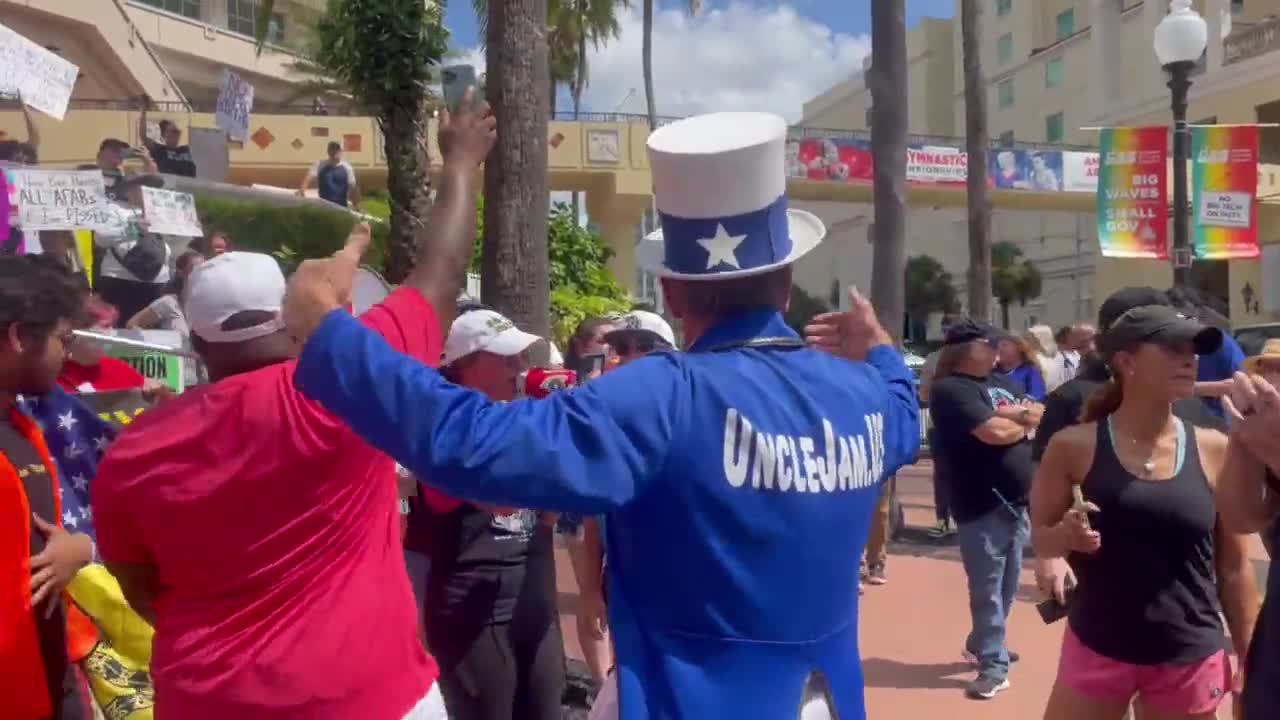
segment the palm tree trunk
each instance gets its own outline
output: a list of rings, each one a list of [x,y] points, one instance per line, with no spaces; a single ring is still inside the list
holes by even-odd
[[[1009,303],[1005,301],[1000,301],[999,304],[1001,312],[1001,327],[1008,330],[1010,326]]]
[[[576,7],[578,16],[577,59],[575,71],[575,80],[572,87],[573,117],[576,122],[580,116],[581,100],[587,80],[586,34],[586,4],[588,0],[578,0]],[[575,223],[579,222],[581,201],[581,195],[577,190],[572,193],[572,210]]]
[[[419,140],[426,137],[425,104],[420,99],[410,106],[400,103],[388,105],[379,117],[388,167],[387,183],[390,211],[389,234],[385,277],[391,284],[399,284],[410,272],[417,256],[415,229],[428,215],[430,204],[430,160],[425,142]]]
[[[896,338],[901,338],[904,321],[904,278],[906,266],[905,237],[906,148],[908,123],[905,0],[877,0],[871,4],[872,64],[867,73],[867,82],[872,98],[871,142],[873,155],[874,241],[871,299],[883,326]]]
[[[653,84],[652,69],[652,52],[653,12],[654,0],[643,0],[642,62],[642,66],[649,127],[651,131],[657,128],[657,115]]]
[[[968,312],[970,316],[984,320],[990,320],[991,274],[991,213],[987,184],[987,157],[989,141],[987,122],[987,96],[981,61],[981,17],[983,0],[961,0],[961,20],[966,129],[969,266],[967,276]]]
[[[521,2],[490,2],[488,12],[486,55],[488,70],[486,90],[497,120],[497,141],[485,164],[484,242],[481,267],[481,287],[484,301],[528,331],[546,337],[549,332],[549,292],[547,230],[548,197],[547,184],[547,131],[551,97],[544,84],[550,75],[546,31],[546,0],[525,0]]]

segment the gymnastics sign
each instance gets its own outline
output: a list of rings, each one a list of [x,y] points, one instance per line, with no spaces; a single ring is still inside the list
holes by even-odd
[[[1257,241],[1257,207],[1256,200],[1259,133],[1257,126],[1199,126],[1192,129],[1194,252],[1196,258],[1209,260],[1258,258],[1260,253]]]
[[[1106,257],[1168,259],[1167,227],[1168,219],[1166,158],[1168,149],[1167,127],[1105,128],[1100,137],[1100,164],[1097,191],[1097,231],[1102,254]]]

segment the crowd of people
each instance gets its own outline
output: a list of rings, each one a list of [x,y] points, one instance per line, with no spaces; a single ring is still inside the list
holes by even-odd
[[[148,235],[130,198],[139,181],[122,173],[111,186],[134,232],[94,240],[107,253],[92,286],[57,252],[0,257],[0,514],[0,670],[6,719],[135,718],[135,711],[188,720],[327,718],[500,720],[561,718],[566,679],[554,562],[554,532],[563,533],[580,590],[578,628],[600,718],[866,718],[856,616],[862,581],[885,583],[886,478],[917,457],[921,399],[930,414],[940,534],[958,536],[973,626],[960,648],[977,670],[967,694],[989,700],[1008,687],[1017,656],[1005,631],[1025,553],[1033,549],[1046,621],[1067,618],[1059,670],[1045,718],[1120,720],[1136,699],[1145,719],[1210,717],[1231,693],[1254,719],[1280,709],[1280,610],[1262,608],[1244,540],[1273,521],[1280,456],[1269,429],[1280,419],[1280,346],[1247,360],[1192,294],[1128,287],[1101,305],[1097,325],[1013,335],[971,318],[954,319],[919,388],[869,302],[851,289],[849,310],[816,316],[801,335],[785,324],[793,263],[823,240],[822,222],[786,205],[785,121],[768,114],[703,115],[661,127],[648,139],[664,243],[664,296],[682,332],[648,311],[584,320],[560,357],[551,344],[461,293],[476,231],[475,182],[496,137],[493,116],[468,100],[439,123],[443,169],[412,272],[384,299],[356,318],[348,310],[354,273],[371,236],[360,224],[335,257],[304,262],[287,281],[275,258],[206,242],[199,253],[164,251],[129,260]],[[87,394],[136,387],[139,379],[73,331],[122,326],[184,331],[209,381],[155,403],[121,430],[79,407]],[[145,638],[123,637],[114,621],[82,600],[77,584],[95,566],[108,574]],[[180,164],[179,137],[167,127],[157,155]],[[105,141],[97,166],[107,174],[122,149]]]

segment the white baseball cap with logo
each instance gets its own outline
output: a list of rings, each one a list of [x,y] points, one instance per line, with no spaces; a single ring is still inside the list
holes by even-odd
[[[612,343],[611,337],[616,337],[629,333],[638,333],[651,336],[671,347],[675,346],[674,334],[672,328],[661,316],[649,311],[639,310],[634,310],[619,317],[613,330],[605,335],[605,342]]]
[[[520,354],[542,338],[519,329],[511,320],[492,310],[472,310],[457,317],[452,324],[445,342],[442,365],[449,365],[462,358],[477,352],[486,352],[506,357]]]
[[[243,342],[272,334],[283,329],[284,325],[280,314],[286,287],[285,279],[276,260],[267,254],[234,251],[222,254],[199,264],[186,281],[184,309],[192,333],[205,341],[214,343]],[[226,330],[222,326],[228,319],[238,314],[252,311],[273,313],[271,320],[249,327]]]

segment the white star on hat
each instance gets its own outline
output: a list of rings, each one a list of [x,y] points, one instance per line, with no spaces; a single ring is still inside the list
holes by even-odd
[[[706,269],[710,270],[723,263],[737,269],[742,269],[735,254],[737,248],[747,236],[746,234],[736,236],[732,236],[728,233],[723,224],[718,224],[714,238],[700,238],[696,241],[708,252],[708,259]]]

